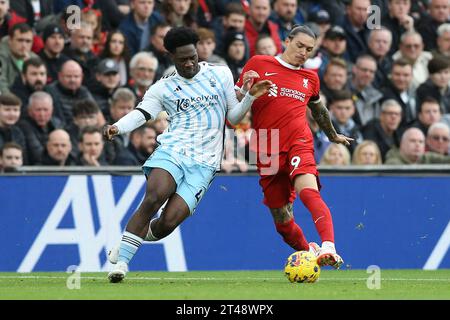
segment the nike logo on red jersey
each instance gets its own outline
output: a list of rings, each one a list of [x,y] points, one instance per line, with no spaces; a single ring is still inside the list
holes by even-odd
[[[276,75],[278,73],[273,73],[265,72],[266,73],[263,75],[268,76]]]

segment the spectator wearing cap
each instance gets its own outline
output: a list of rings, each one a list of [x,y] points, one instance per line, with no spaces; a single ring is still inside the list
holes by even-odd
[[[29,99],[30,95],[34,92],[43,90],[47,82],[47,70],[45,64],[39,57],[34,57],[36,58],[31,58],[25,61],[23,67],[21,74],[18,76],[13,84],[9,90],[21,99],[23,108],[22,115],[26,115],[25,108],[28,104]]]
[[[48,93],[41,91],[35,91],[30,97],[29,102],[24,117],[20,120],[18,124],[25,136],[27,148],[27,152],[30,164],[33,165],[38,163],[42,160],[42,156],[47,142],[49,133],[56,129],[63,127],[62,121],[53,116],[53,99]]]
[[[198,55],[199,61],[205,61],[209,63],[217,64],[226,65],[225,60],[219,56],[213,53],[216,45],[214,32],[212,30],[205,28],[198,28],[197,33],[199,37],[199,40],[196,46]]]
[[[234,82],[237,82],[238,79],[246,62],[245,53],[245,37],[244,33],[230,30],[226,33],[224,41],[224,48],[226,51],[225,59],[233,75]]]
[[[322,61],[318,71],[319,77],[322,78],[326,68],[331,58],[339,58],[345,60],[348,64],[350,69],[351,65],[349,57],[347,50],[346,34],[342,27],[336,25],[329,28],[326,32],[323,39],[321,47],[320,47],[317,55],[321,57]]]
[[[59,26],[55,24],[51,24],[46,26],[42,34],[43,39],[44,43],[44,48],[40,51],[39,55],[41,59],[45,62],[47,69],[47,83],[51,83],[57,79],[58,72],[65,61],[69,60],[69,57],[62,53],[64,49],[64,45],[65,41],[64,36],[64,30]]]
[[[0,48],[0,64],[1,68],[0,79],[0,93],[7,92],[9,91],[9,87],[13,84],[17,76],[21,74],[24,62],[29,58],[38,56],[31,51],[33,43],[33,31],[26,23],[19,23],[10,28],[7,41],[2,41]]]
[[[106,116],[108,116],[109,108],[109,102],[115,90],[119,87],[120,83],[119,66],[115,60],[111,59],[102,59],[98,65],[95,74],[96,80],[90,90],[102,113]]]
[[[241,32],[245,32],[246,13],[241,3],[233,2],[229,2],[225,8],[225,12],[223,17],[219,16],[214,19],[212,24],[215,35],[216,43],[216,48],[214,53],[219,55],[223,57],[225,56],[224,44],[223,40],[225,35],[229,30],[233,30]],[[245,37],[246,47],[246,57],[250,56],[249,55],[249,48],[248,41]]]
[[[428,15],[423,16],[420,20],[417,27],[417,31],[421,34],[424,40],[425,50],[430,51],[436,48],[437,30],[441,24],[450,22],[450,4],[448,0],[430,0],[428,6]]]
[[[298,5],[297,0],[276,0],[273,4],[273,10],[269,20],[277,24],[279,37],[283,43],[285,39],[287,39],[290,31],[294,25],[303,23],[296,18],[296,14],[298,9]]]
[[[324,10],[325,9],[321,9],[313,12],[309,15],[308,20],[309,21],[317,24],[319,28],[320,32],[321,35],[325,35],[325,34],[331,27],[331,20],[328,11]]]
[[[427,97],[432,97],[437,100],[443,109],[444,113],[450,113],[450,90],[449,86],[450,76],[450,65],[446,59],[438,58],[433,58],[428,65],[428,70],[430,75],[428,80],[423,83],[419,87],[416,92],[417,96],[417,106],[420,106],[422,102]]]
[[[388,12],[383,16],[381,20],[381,24],[392,32],[392,42],[391,49],[389,55],[395,53],[399,48],[400,40],[400,36],[406,32],[414,31],[414,21],[413,16],[409,15],[411,7],[411,0],[388,0]]]
[[[62,65],[61,70],[58,74],[58,80],[47,86],[46,91],[51,94],[54,99],[55,115],[61,119],[66,125],[72,121],[73,111],[72,112],[73,106],[77,101],[85,99],[93,99],[92,95],[86,87],[82,85],[83,73],[81,66],[75,60],[68,60]]]
[[[91,85],[95,79],[94,72],[99,59],[92,51],[94,31],[92,24],[82,21],[79,29],[74,29],[71,34],[71,39],[70,46],[65,48],[64,52],[68,57],[79,63],[82,68],[83,72],[83,84],[87,86]]]
[[[349,54],[350,61],[355,62],[357,57],[362,53],[366,52],[368,48],[367,42],[370,32],[370,30],[367,25],[368,13],[367,9],[371,4],[370,0],[350,0],[346,5],[346,13],[342,22],[341,25],[346,33],[347,41],[347,50]]]
[[[131,11],[127,16],[119,25],[119,29],[125,34],[131,57],[141,50],[143,50],[149,45],[150,33],[153,26],[164,21],[164,19],[158,11],[154,10],[155,0],[130,0]]]
[[[253,0],[250,4],[249,10],[249,14],[246,20],[245,29],[245,33],[249,43],[250,53],[251,58],[255,53],[255,49],[256,41],[259,35],[264,33],[270,35],[274,40],[277,46],[277,53],[281,53],[282,49],[282,43],[278,31],[278,25],[268,19],[271,13],[270,0]]]

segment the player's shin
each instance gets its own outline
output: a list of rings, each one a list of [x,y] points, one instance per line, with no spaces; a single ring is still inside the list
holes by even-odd
[[[275,222],[276,229],[278,233],[282,236],[284,241],[296,251],[309,250],[309,245],[304,235],[302,230],[295,222],[292,217],[289,221],[285,222]]]
[[[319,192],[312,188],[305,188],[300,191],[299,195],[301,200],[305,206],[310,212],[312,216],[316,229],[323,243],[328,242],[334,243],[334,231],[332,219],[330,211],[328,207],[323,200]]]

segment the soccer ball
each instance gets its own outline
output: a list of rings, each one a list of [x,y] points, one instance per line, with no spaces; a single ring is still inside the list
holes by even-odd
[[[320,267],[317,263],[316,256],[312,253],[308,251],[297,251],[290,255],[287,259],[285,266],[285,274],[290,282],[299,282],[301,283],[306,282],[311,283],[315,282],[319,278],[320,272]]]

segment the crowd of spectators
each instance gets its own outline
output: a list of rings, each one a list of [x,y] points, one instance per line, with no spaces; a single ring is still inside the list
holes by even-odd
[[[255,54],[274,55],[281,53],[289,30],[296,24],[307,24],[317,36],[317,45],[313,54],[303,67],[317,71],[321,80],[321,97],[327,103],[332,121],[338,132],[355,139],[348,148],[330,143],[308,112],[307,116],[314,139],[317,163],[335,165],[450,163],[450,0],[315,0],[66,0],[0,0],[0,172],[24,165],[94,166],[115,165],[141,165],[156,147],[156,139],[166,128],[170,119],[164,114],[127,135],[118,137],[111,144],[102,141],[101,128],[107,123],[112,124],[132,110],[152,84],[173,71],[174,67],[163,45],[164,35],[174,26],[186,26],[197,30],[200,40],[197,47],[200,60],[218,64],[228,64],[236,81],[247,60]],[[251,117],[251,113],[226,137],[223,171],[248,171]],[[377,5],[380,10],[369,10],[370,5]]]

